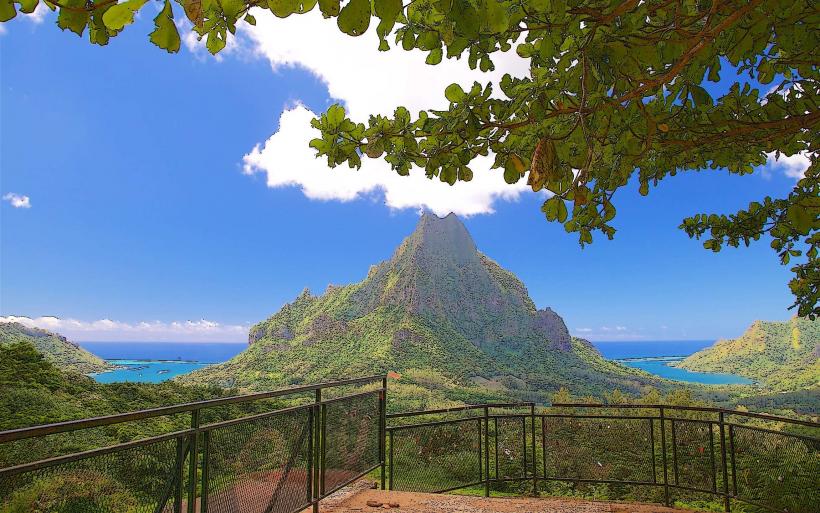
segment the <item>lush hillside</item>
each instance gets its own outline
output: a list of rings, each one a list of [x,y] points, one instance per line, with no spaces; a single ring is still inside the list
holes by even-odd
[[[48,360],[62,369],[83,373],[91,373],[100,372],[111,369],[111,365],[95,355],[83,349],[76,344],[69,341],[63,336],[38,328],[30,328],[15,322],[0,323],[0,345],[4,345],[22,342],[29,342]]]
[[[693,371],[710,372],[726,372],[742,375],[759,381],[774,391],[791,391],[820,388],[820,322],[797,317],[785,322],[772,322],[756,321],[737,339],[721,340],[709,347],[690,356],[677,365]]]
[[[614,388],[635,392],[656,380],[648,375],[607,361],[586,341],[572,339],[561,317],[549,308],[537,310],[523,285],[515,276],[478,251],[464,225],[452,214],[443,219],[425,213],[414,232],[399,245],[391,259],[372,267],[363,282],[345,286],[331,286],[319,297],[305,290],[296,300],[250,330],[250,347],[230,361],[178,378],[184,382],[209,383],[246,389],[269,389],[287,385],[393,371],[403,375],[397,384],[399,394],[416,397],[430,394],[450,400],[479,400],[496,397],[540,399],[563,386],[578,394],[600,394]]]

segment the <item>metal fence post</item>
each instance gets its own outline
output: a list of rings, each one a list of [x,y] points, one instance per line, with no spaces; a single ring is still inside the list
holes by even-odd
[[[389,432],[389,454],[390,452],[389,459],[389,483],[388,481],[389,490],[393,490],[394,486],[394,475],[395,471],[394,458],[394,440],[393,431],[392,428]]]
[[[196,499],[196,488],[197,478],[198,458],[199,454],[197,445],[199,430],[199,426],[200,422],[199,417],[200,410],[198,408],[191,411],[191,427],[194,431],[190,436],[189,452],[190,456],[189,465],[188,488],[188,492],[187,513],[195,513]]]
[[[327,426],[327,404],[321,404],[321,442],[320,465],[320,497],[324,497],[326,490],[326,455],[327,449],[326,444],[327,432],[326,434]]]
[[[490,481],[489,458],[489,408],[485,405],[483,409],[484,421],[484,445],[485,477],[484,497],[489,497],[490,493]]]
[[[386,418],[387,396],[387,377],[385,376],[382,380],[382,391],[380,395],[380,405],[381,409],[380,414],[380,455],[381,467],[380,465],[381,474],[380,478],[381,490],[385,490],[386,476]]]
[[[313,465],[314,443],[314,408],[312,407],[308,409],[308,440],[307,461],[306,488],[306,500],[308,503],[312,503],[313,497]]]
[[[730,510],[730,503],[728,487],[728,479],[727,458],[725,438],[725,424],[723,412],[719,412],[719,419],[720,440],[721,452],[721,460],[723,479],[724,511],[729,512]]]
[[[656,457],[655,449],[654,430],[654,419],[650,418],[649,421],[649,433],[651,452],[652,474],[653,483],[657,483]]]
[[[525,481],[527,478],[527,472],[528,466],[527,459],[526,436],[526,415],[521,415],[522,437],[522,458],[523,460],[522,477]]]
[[[174,505],[173,509],[174,513],[181,513],[181,508],[183,489],[185,454],[186,449],[185,444],[185,438],[178,436],[177,441],[176,480],[174,496]]]
[[[203,454],[202,469],[201,484],[200,507],[200,513],[207,513],[208,507],[209,470],[210,435],[210,431],[203,431]]]
[[[480,483],[484,481],[483,466],[482,441],[482,423],[483,423],[481,418],[477,418],[477,422],[478,428],[477,432],[478,434],[478,462],[479,478],[478,482]]]
[[[533,485],[533,495],[537,496],[538,494],[537,472],[536,443],[535,416],[535,405],[533,402],[530,406],[531,422],[531,440],[532,444],[531,448],[532,452],[532,463]]]
[[[673,456],[673,469],[674,483],[676,487],[679,483],[678,457],[677,444],[676,422],[673,418],[671,421],[670,419],[671,425],[672,444]]]
[[[542,415],[541,420],[542,456],[543,477],[546,481],[547,475],[547,459],[546,422],[546,417]]]
[[[667,454],[666,447],[665,424],[665,417],[664,408],[662,405],[659,409],[660,413],[660,422],[661,444],[661,450],[663,470],[664,501],[665,506],[670,506],[668,477]]]
[[[313,461],[313,489],[312,508],[314,513],[319,513],[320,483],[320,458],[322,441],[321,438],[321,420],[320,407],[322,400],[321,388],[315,390],[315,403],[313,408],[314,430],[315,435],[314,437],[315,443],[312,445],[314,450],[312,455]]]

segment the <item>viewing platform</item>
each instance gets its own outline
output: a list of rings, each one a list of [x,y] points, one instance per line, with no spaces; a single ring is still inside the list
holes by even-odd
[[[389,511],[396,513],[693,513],[689,510],[663,507],[652,504],[624,503],[617,503],[601,501],[589,501],[572,498],[488,498],[446,494],[435,494],[377,490],[353,485],[351,491],[337,500],[332,497],[321,508],[321,513],[359,513]],[[310,513],[310,508],[302,513]]]
[[[297,513],[302,511],[344,513],[374,511],[480,513],[655,513],[679,511],[668,506],[698,504],[712,509],[791,513],[818,513],[820,504],[820,423],[742,411],[686,406],[630,404],[555,404],[543,408],[531,403],[498,403],[388,414],[387,376],[375,376],[164,407],[0,432],[0,513],[47,511],[51,513]],[[168,426],[188,426],[167,433]]]

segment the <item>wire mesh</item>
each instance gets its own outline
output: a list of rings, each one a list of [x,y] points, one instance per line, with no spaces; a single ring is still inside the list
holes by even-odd
[[[207,500],[209,513],[289,513],[310,504],[310,448],[313,425],[313,417],[310,407],[305,407],[247,420],[237,423],[211,429],[208,451],[208,471]]]
[[[702,491],[717,492],[717,467],[720,456],[716,454],[715,444],[720,444],[713,423],[685,420],[671,420],[670,425],[672,436],[672,450],[673,484]]]
[[[380,463],[380,391],[374,391],[323,404],[324,440],[324,458],[322,488],[323,494],[328,493],[352,481],[362,474]]]
[[[390,439],[392,441],[390,466],[392,489],[405,491],[434,492],[448,490],[480,482],[482,476],[481,467],[482,455],[480,438],[483,427],[483,419],[463,419],[444,423],[434,423],[393,429]]]
[[[178,475],[177,438],[167,438],[156,442],[141,444],[12,475],[0,474],[0,513],[30,512],[71,513],[153,513],[157,511],[169,510],[174,501],[176,479]]]
[[[731,457],[733,472],[733,488],[735,496],[742,500],[752,502],[774,510],[792,513],[816,513],[820,508],[820,440],[806,438],[750,427],[732,425],[729,432]]]
[[[526,417],[494,417],[489,420],[490,466],[490,476],[496,479],[503,480],[526,478],[527,458],[529,453],[525,448],[527,425]]]
[[[639,483],[651,483],[654,477],[652,437],[650,423],[647,419],[562,417],[547,416],[545,420],[546,466],[546,477],[556,479],[579,480],[612,481]]]

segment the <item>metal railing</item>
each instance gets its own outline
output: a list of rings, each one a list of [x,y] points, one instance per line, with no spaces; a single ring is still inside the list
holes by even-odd
[[[482,405],[387,415],[389,489],[441,493],[464,488],[482,489],[486,497],[497,485],[526,483],[528,493],[544,490],[556,483],[578,485],[604,484],[613,488],[649,489],[642,497],[671,506],[674,497],[711,496],[721,501],[726,512],[736,500],[771,512],[812,513],[820,510],[820,424],[776,416],[715,408],[657,405],[558,404],[537,413],[533,403]],[[780,429],[775,430],[752,423],[776,423]],[[424,416],[434,418],[413,422]]]
[[[387,379],[382,375],[248,395],[221,398],[141,411],[0,432],[0,451],[10,444],[31,443],[32,460],[0,468],[0,513],[28,512],[32,503],[44,511],[104,511],[151,513],[291,513],[311,507],[317,512],[320,500],[361,477],[380,468],[381,489],[443,493],[468,487],[489,497],[494,490],[516,493],[554,493],[554,486],[607,486],[610,499],[635,499],[623,490],[645,490],[642,501],[670,504],[689,493],[718,499],[729,512],[736,500],[764,510],[793,513],[817,512],[820,498],[820,424],[769,415],[720,409],[663,405],[558,404],[539,410],[534,403],[499,403],[387,414]],[[95,429],[105,429],[120,437],[133,422],[147,422],[182,414],[188,425],[171,433],[43,458],[33,448],[50,446],[52,436],[70,436],[68,449]],[[277,399],[243,416],[214,415],[220,408],[257,404]]]
[[[335,491],[379,467],[384,475],[385,452],[384,439],[387,388],[385,376],[375,376],[216,399],[133,412],[0,432],[0,445],[30,441],[37,442],[60,433],[79,437],[93,428],[116,429],[134,422],[182,414],[190,416],[189,428],[171,433],[0,468],[0,512],[29,511],[32,503],[47,511],[101,511],[161,513],[229,513],[292,513],[312,506],[316,512],[320,501]],[[277,398],[290,399],[312,393],[313,402],[204,424],[204,414],[216,408]],[[323,399],[323,391],[337,391],[345,387],[366,387],[365,391]]]

